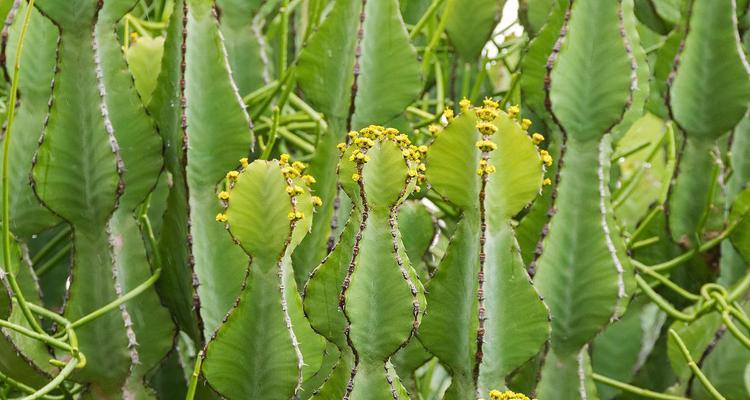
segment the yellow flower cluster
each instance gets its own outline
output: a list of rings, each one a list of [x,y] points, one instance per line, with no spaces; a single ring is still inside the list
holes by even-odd
[[[548,167],[552,165],[553,160],[551,156],[547,150],[540,150],[539,153],[543,163]]]
[[[508,390],[504,392],[497,390],[491,390],[489,394],[491,400],[531,400],[527,396],[521,393],[516,393],[512,391]],[[483,398],[479,400],[484,400]]]
[[[485,176],[496,172],[496,167],[490,164],[488,160],[489,156],[488,153],[497,149],[497,145],[489,138],[496,133],[498,129],[494,122],[500,112],[499,107],[499,103],[489,98],[485,98],[483,102],[483,106],[475,109],[474,111],[479,120],[476,125],[477,130],[482,134],[482,139],[476,142],[476,146],[483,154],[476,172],[481,176]],[[469,103],[468,107],[472,106]]]
[[[337,146],[340,152],[345,153],[349,146],[355,147],[348,159],[351,161],[361,165],[367,163],[370,159],[367,153],[375,144],[378,141],[391,141],[397,144],[405,160],[410,168],[408,174],[410,178],[417,178],[421,183],[425,179],[423,172],[427,169],[421,161],[429,148],[423,145],[419,146],[413,145],[407,135],[399,132],[396,128],[387,128],[377,125],[371,125],[361,130],[349,132],[348,137],[351,144],[339,143]],[[355,173],[350,177],[355,181],[360,181],[362,177],[359,173]],[[439,128],[430,126],[431,133],[436,134]],[[419,193],[420,189],[418,186],[414,189]]]
[[[287,183],[286,192],[292,198],[305,193],[305,188],[299,185],[295,184],[294,179],[299,178],[308,188],[317,181],[313,176],[303,174],[307,167],[304,163],[297,161],[291,163],[289,154],[281,154],[279,158],[279,164],[281,167],[282,173]],[[226,178],[229,184],[229,189],[220,191],[217,196],[226,210],[230,196],[230,191],[242,172],[249,166],[249,162],[248,158],[241,158],[239,161],[241,167],[239,171],[235,170],[230,171],[226,174]],[[288,214],[289,220],[299,220],[304,218],[304,213],[298,211],[295,209]],[[225,213],[218,213],[215,218],[217,222],[225,223],[229,220]],[[317,196],[312,196],[311,201],[314,206],[321,206],[322,202],[321,198]]]

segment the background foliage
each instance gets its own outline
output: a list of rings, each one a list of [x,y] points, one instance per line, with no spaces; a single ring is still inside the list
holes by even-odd
[[[1,399],[477,399],[506,389],[542,399],[750,399],[750,158],[750,33],[748,0],[519,0],[515,24],[500,28],[505,0],[0,0],[0,13],[5,21],[0,42],[0,113],[3,119],[3,235],[0,302],[0,389]]]

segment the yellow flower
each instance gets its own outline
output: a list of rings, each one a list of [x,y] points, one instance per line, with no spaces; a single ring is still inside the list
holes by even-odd
[[[355,181],[359,181],[361,178],[361,177],[358,173],[354,173],[351,178]]]
[[[221,200],[228,200],[229,198],[229,193],[226,191],[222,191],[218,194],[218,198]]]
[[[482,140],[477,142],[476,143],[476,147],[480,149],[481,151],[486,152],[493,151],[497,149],[497,145],[493,142],[489,140]]]
[[[346,143],[341,143],[337,144],[337,149],[342,153],[346,151]]]
[[[543,182],[544,187],[545,186],[548,186],[552,184],[552,182],[550,178],[545,178]]]
[[[299,176],[300,175],[300,171],[292,167],[288,166],[282,168],[282,173],[285,178],[295,178]]]
[[[460,109],[462,112],[466,112],[471,106],[472,105],[471,102],[468,98],[464,97],[459,103]]]
[[[451,121],[454,119],[454,112],[453,110],[449,108],[445,108],[443,112],[443,116],[447,119],[446,120],[450,122]]]
[[[421,145],[418,147],[418,151],[423,154],[426,154],[428,150],[428,147],[425,145]]]
[[[285,153],[280,155],[279,160],[280,164],[284,165],[288,163],[290,158],[291,157],[287,154]]]
[[[315,178],[311,175],[305,175],[301,177],[301,178],[305,184],[310,185],[314,184],[317,182]]]
[[[221,222],[223,223],[227,221],[227,217],[226,215],[222,213],[218,213],[215,218],[217,222]]]
[[[418,175],[418,171],[415,169],[411,169],[409,170],[408,171],[408,176],[414,178],[412,177],[416,177]]]
[[[543,141],[545,140],[544,136],[539,133],[534,133],[531,137],[533,143],[538,145],[539,144]]]
[[[245,168],[249,165],[248,158],[244,157],[239,160],[239,161],[242,167]]]
[[[303,163],[299,161],[296,161],[292,163],[292,168],[293,168],[299,172],[301,173],[302,172],[306,169],[306,165]]]
[[[383,133],[387,138],[392,139],[397,135],[399,134],[399,131],[397,129],[393,128],[387,128]]]
[[[421,172],[425,172],[426,170],[426,168],[425,164],[419,164],[418,166],[418,170]]]
[[[355,139],[360,134],[356,131],[351,131],[348,133],[348,137],[351,139]]]
[[[300,220],[304,218],[304,213],[297,211],[290,211],[288,214],[288,219],[291,221]]]
[[[488,108],[495,109],[499,108],[499,103],[495,101],[491,98],[489,97],[485,97],[485,98],[483,101],[484,106]]]
[[[414,191],[417,193],[421,192],[421,187],[419,186],[415,186]]]
[[[318,196],[312,196],[311,199],[312,204],[315,206],[322,206],[323,203],[321,198]]]
[[[428,128],[429,133],[434,136],[438,134],[440,130],[440,128],[439,126],[435,124],[431,124]]]
[[[544,164],[549,167],[553,163],[553,159],[549,153],[545,150],[540,150],[539,154]]]
[[[491,390],[489,393],[491,399],[495,400],[499,400],[503,394],[503,393],[498,390]]]
[[[532,121],[530,119],[524,118],[521,122],[521,127],[525,130],[526,130],[532,125]]]
[[[484,135],[490,135],[494,134],[497,130],[498,129],[494,124],[490,122],[480,121],[481,122],[477,123],[476,128]]]
[[[231,171],[230,171],[226,174],[226,178],[231,181],[237,179],[239,175],[239,172],[235,170]]]
[[[477,116],[478,117],[483,121],[491,122],[492,121],[497,117],[498,113],[495,109],[487,107],[478,108],[475,112]]]
[[[517,105],[511,105],[513,106],[509,106],[507,110],[508,115],[512,118],[515,118],[520,112],[520,107]]]

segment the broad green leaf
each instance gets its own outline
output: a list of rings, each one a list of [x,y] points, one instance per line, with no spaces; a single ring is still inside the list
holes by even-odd
[[[637,23],[633,8],[634,8],[633,0],[622,0],[621,5],[621,14],[622,26],[626,36],[628,53],[630,53],[633,71],[631,71],[631,82],[635,82],[630,103],[627,110],[618,124],[613,129],[613,142],[617,143],[637,120],[643,116],[646,102],[649,98],[650,84],[650,69],[637,27]]]
[[[159,85],[152,102],[167,148],[167,166],[172,174],[174,183],[163,229],[161,249],[167,272],[163,286],[170,297],[171,308],[179,308],[179,320],[184,329],[195,335],[195,323],[190,310],[192,303],[190,271],[191,266],[196,279],[202,335],[207,336],[215,330],[239,293],[248,262],[247,256],[229,241],[216,240],[225,234],[221,226],[213,220],[219,209],[216,187],[228,170],[235,168],[240,158],[248,156],[254,139],[249,120],[229,70],[217,20],[210,2],[202,0],[190,0],[185,3],[176,2],[174,16],[170,28],[174,42],[168,39],[165,45],[165,60]],[[179,66],[184,56],[184,67]]]
[[[552,110],[566,137],[556,190],[555,211],[549,224],[549,232],[542,244],[542,254],[538,260],[535,282],[550,309],[552,318],[552,348],[560,358],[572,357],[612,319],[622,313],[627,303],[625,298],[634,286],[631,267],[613,214],[609,190],[611,146],[610,130],[621,121],[632,97],[632,89],[636,82],[635,60],[628,50],[621,2],[602,2],[594,0],[578,0],[571,5],[569,19],[562,29],[558,44],[560,51],[550,57],[551,81],[547,88]]]
[[[42,139],[36,154],[32,177],[36,193],[45,205],[71,225],[74,231],[74,256],[64,315],[70,320],[75,320],[113,301],[118,295],[116,288],[119,284],[113,273],[113,256],[110,248],[111,238],[108,229],[108,221],[122,192],[123,167],[108,111],[108,105],[103,96],[107,95],[103,80],[96,74],[103,55],[92,34],[100,6],[96,1],[82,0],[63,3],[45,0],[37,3],[38,7],[60,27],[61,34],[52,104]],[[90,390],[105,399],[117,394],[129,373],[133,354],[129,349],[131,338],[125,321],[130,317],[124,307],[115,312],[108,313],[77,329],[81,350],[87,356],[88,366],[76,374],[77,379],[94,383]]]
[[[591,0],[578,0],[572,3],[570,19],[565,27],[567,34],[561,37],[562,42],[559,54],[552,56],[553,66],[549,91],[552,111],[569,138],[573,140],[584,141],[600,138],[620,121],[631,97],[632,79],[636,76],[632,70],[633,60],[627,49],[621,33],[623,22],[619,15],[622,11],[620,2]]]
[[[568,9],[567,0],[552,1],[549,17],[537,35],[530,43],[521,63],[522,74],[520,80],[520,85],[524,98],[524,103],[536,114],[542,116],[548,115],[546,107],[545,78],[548,72],[546,68],[547,62],[559,37],[562,26],[565,20]]]
[[[35,9],[32,13],[25,39],[26,43],[34,43],[23,47],[22,66],[19,72],[19,93],[22,100],[17,107],[10,146],[9,162],[11,230],[20,238],[26,238],[58,223],[60,219],[40,204],[29,184],[29,175],[31,171],[33,154],[38,146],[38,141],[43,129],[48,108],[48,102],[51,95],[51,86],[55,71],[55,63],[57,44],[59,33],[56,26]],[[26,5],[22,3],[8,32],[7,45],[4,49],[5,67],[10,72],[16,56],[16,47]]]
[[[324,206],[319,212],[311,234],[294,255],[298,283],[302,283],[326,253],[337,190],[335,173],[338,154],[334,145],[343,141],[348,130],[359,129],[371,124],[384,124],[400,115],[418,96],[422,87],[422,79],[416,51],[409,42],[407,31],[400,14],[398,0],[366,1],[336,0],[326,18],[300,53],[295,75],[306,100],[327,117],[329,128],[320,139],[310,166],[312,174],[319,179],[314,187],[316,194],[322,198]]]
[[[324,347],[322,339],[313,332],[302,311],[302,302],[295,283],[290,254],[309,228],[309,221],[312,217],[312,203],[309,191],[291,198],[287,192],[288,187],[293,188],[302,182],[284,179],[279,162],[255,161],[241,172],[229,189],[226,212],[228,228],[240,247],[252,258],[241,291],[235,305],[215,332],[206,349],[203,371],[209,383],[222,395],[231,398],[290,399],[298,392],[304,379],[310,379],[321,365]],[[304,212],[305,216],[299,220],[289,218],[295,211]]]
[[[669,90],[669,105],[675,120],[685,134],[686,140],[680,159],[678,168],[679,174],[671,189],[669,224],[673,240],[682,242],[693,239],[699,229],[700,216],[707,212],[711,173],[705,173],[713,168],[712,162],[711,147],[718,138],[733,128],[743,117],[750,102],[750,70],[739,40],[734,0],[711,1],[695,0],[690,3],[690,18],[686,29],[688,33],[682,43],[682,49],[675,61],[673,68],[674,79]],[[703,99],[711,99],[708,105]]]
[[[216,6],[220,15],[220,29],[223,36],[229,63],[233,77],[241,94],[245,95],[268,83],[270,78],[271,68],[269,60],[271,56],[263,31],[264,20],[256,15],[264,2],[260,0],[216,0]]]
[[[548,336],[548,317],[547,310],[530,282],[509,220],[537,196],[541,188],[543,172],[541,160],[533,143],[517,123],[501,112],[495,121],[498,131],[492,138],[498,149],[489,153],[489,161],[498,171],[488,176],[486,183],[476,172],[481,155],[475,144],[482,137],[475,127],[477,120],[472,110],[453,120],[436,138],[428,154],[427,178],[433,189],[462,210],[462,217],[452,237],[446,254],[428,286],[428,301],[432,311],[427,313],[419,333],[420,340],[451,372],[454,380],[446,398],[462,398],[503,386],[505,376],[537,353]],[[482,354],[477,347],[478,340],[482,345]],[[479,320],[480,307],[485,319]],[[480,271],[483,278],[480,288]]]
[[[535,37],[544,29],[544,25],[548,22],[551,15],[551,11],[555,6],[558,0],[521,0],[519,3],[519,18],[524,26],[525,30],[529,33],[531,37]]]
[[[189,235],[188,228],[187,188],[185,181],[182,121],[182,110],[180,102],[183,96],[180,84],[182,77],[181,63],[184,28],[183,24],[184,0],[177,0],[167,29],[162,66],[149,108],[160,129],[165,148],[165,164],[171,179],[171,183],[159,243],[159,250],[163,263],[163,272],[157,284],[159,294],[175,319],[180,329],[185,332],[194,340],[201,340],[202,334],[196,313],[193,308],[194,294],[192,274],[190,267],[190,253],[187,241]]]
[[[608,182],[611,152],[608,135],[601,141],[578,142],[570,139],[566,145],[564,163],[560,173],[555,204],[556,211],[549,224],[549,233],[543,241],[543,252],[538,261],[535,283],[550,309],[552,317],[552,347],[559,356],[566,357],[574,354],[608,324],[626,302],[625,296],[632,292],[632,268],[625,253],[619,231],[612,214]]]
[[[741,191],[746,190],[747,182],[750,182],[750,117],[746,116],[737,127],[734,131],[730,159],[733,172],[727,184],[727,194],[726,198],[728,206],[737,199]],[[735,230],[731,237],[731,242],[734,246],[730,251],[736,251],[741,255],[744,260],[742,267],[739,271],[734,271],[734,275],[738,278],[745,274],[747,262],[750,262],[750,218],[745,218]],[[726,271],[722,269],[722,276]]]
[[[148,105],[157,84],[159,74],[164,50],[165,37],[152,37],[144,36],[139,38],[133,43],[128,48],[125,53],[129,69],[133,76],[136,88],[144,104]]]
[[[354,387],[346,392],[353,398],[378,398],[391,396],[391,392],[398,392],[398,379],[392,369],[388,368],[389,358],[411,339],[420,323],[425,307],[424,290],[411,265],[403,244],[398,228],[397,215],[398,207],[413,189],[413,184],[407,173],[410,167],[396,144],[390,140],[380,139],[366,153],[371,159],[360,168],[361,179],[358,183],[359,191],[346,193],[351,196],[356,195],[362,203],[362,222],[355,237],[353,257],[342,286],[345,301],[343,309],[347,322],[347,340],[358,359],[349,382]],[[345,160],[342,164],[355,164]]]
[[[446,30],[451,42],[463,59],[470,62],[478,59],[483,49],[500,20],[505,3],[504,0],[451,0],[446,3],[446,7],[452,7],[447,11],[447,20]]]
[[[537,388],[539,399],[566,399],[599,400],[596,386],[591,376],[592,372],[588,348],[585,347],[576,354],[572,354],[566,357],[560,357],[551,350],[547,353],[543,368],[541,372],[541,380]]]
[[[692,0],[688,33],[677,62],[674,66],[675,76],[670,89],[669,104],[675,119],[690,140],[695,139],[714,140],[732,129],[744,115],[750,101],[750,81],[749,68],[739,41],[736,18],[734,10],[734,0]],[[710,99],[710,103],[706,103],[705,99]]]

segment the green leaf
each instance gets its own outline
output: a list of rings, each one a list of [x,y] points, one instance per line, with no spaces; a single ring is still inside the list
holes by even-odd
[[[239,293],[248,262],[247,256],[229,241],[216,240],[225,234],[221,226],[213,220],[219,209],[216,187],[227,171],[236,167],[240,158],[248,156],[254,140],[249,119],[232,79],[215,14],[209,1],[190,0],[185,3],[176,2],[174,15],[165,47],[165,62],[157,91],[152,102],[167,148],[167,165],[174,182],[162,234],[161,251],[165,263],[164,290],[171,299],[172,309],[179,309],[178,316],[183,329],[196,336],[194,320],[191,314],[192,301],[190,272],[185,266],[191,266],[196,278],[202,334],[207,337],[219,324]],[[184,67],[179,65],[184,56]]]
[[[579,0],[572,3],[568,22],[565,28],[568,34],[561,36],[561,47],[559,53],[552,56],[554,64],[550,77],[551,81],[549,91],[552,111],[569,138],[575,140],[584,141],[600,138],[620,121],[629,101],[631,94],[632,81],[637,76],[631,68],[633,60],[620,33],[624,22],[619,15],[622,11],[620,2],[589,0]]]
[[[113,257],[110,247],[111,239],[108,229],[108,221],[121,194],[123,167],[108,112],[104,82],[97,73],[103,55],[91,35],[98,13],[98,2],[81,0],[67,3],[44,1],[37,3],[41,10],[60,26],[61,34],[52,104],[43,137],[36,154],[32,177],[36,193],[46,206],[73,226],[74,232],[74,256],[64,315],[70,320],[76,320],[105,305],[117,298],[117,279],[113,277]],[[125,322],[130,317],[124,307],[117,312],[108,313],[77,329],[81,351],[87,356],[88,366],[76,374],[78,379],[95,383],[92,390],[106,397],[118,393],[129,372],[132,354],[129,349],[131,337]]]
[[[481,155],[475,144],[482,137],[475,127],[477,120],[472,110],[456,118],[439,134],[431,146],[428,157],[427,178],[433,189],[462,210],[462,217],[451,240],[446,254],[428,287],[428,300],[431,310],[425,317],[419,333],[420,340],[451,372],[454,379],[447,398],[466,398],[503,386],[505,376],[537,353],[548,336],[548,317],[547,310],[530,282],[509,220],[537,196],[541,188],[543,172],[541,160],[533,143],[517,123],[501,112],[495,121],[498,131],[492,138],[498,149],[489,153],[489,163],[497,167],[497,172],[489,175],[485,183],[476,172]],[[482,345],[482,354],[477,348],[478,340]],[[479,320],[480,307],[485,319]]]
[[[700,360],[704,351],[714,339],[715,335],[721,324],[721,319],[719,314],[715,313],[709,313],[694,321],[687,323],[680,321],[675,321],[670,328],[675,330],[682,339],[694,360]],[[676,343],[670,336],[668,339],[668,356],[672,369],[680,380],[685,381],[689,378],[692,373],[685,361],[684,357]]]
[[[478,59],[482,51],[502,16],[502,12],[505,4],[504,0],[464,0],[460,1],[449,1],[447,7],[453,7],[447,13],[447,20],[446,30],[453,45],[463,59],[470,62]]]
[[[337,0],[327,17],[300,53],[295,75],[307,102],[327,117],[329,128],[320,139],[310,167],[311,173],[319,179],[314,187],[316,194],[322,198],[324,205],[317,217],[311,233],[295,255],[298,282],[302,283],[326,253],[335,199],[337,195],[335,171],[339,153],[335,150],[336,143],[344,141],[347,130],[360,129],[371,124],[385,124],[398,116],[418,97],[422,87],[422,79],[416,51],[411,45],[406,28],[400,14],[398,0],[366,1]]]
[[[537,389],[539,398],[544,399],[568,399],[599,400],[596,387],[591,375],[591,363],[587,347],[584,347],[580,352],[564,357],[557,356],[551,349],[547,354],[541,374],[541,380]]]
[[[152,37],[144,36],[139,38],[133,43],[132,43],[125,53],[128,65],[134,79],[136,88],[144,104],[148,105],[157,84],[162,59],[164,50],[165,37]]]
[[[750,179],[750,144],[750,117],[745,117],[737,127],[734,133],[730,155],[730,159],[733,172],[727,183],[727,193],[726,200],[729,204],[736,201],[739,197],[741,191],[747,191],[746,186]],[[740,262],[741,266],[740,271],[735,271],[734,275],[739,279],[747,269],[746,264],[750,259],[750,218],[745,218],[735,230],[731,236],[731,243],[734,245],[732,251],[737,251],[741,256],[745,262]],[[722,276],[726,272],[722,267]]]
[[[304,379],[309,379],[321,365],[324,346],[322,339],[315,334],[304,317],[301,300],[295,283],[290,254],[309,228],[309,221],[312,217],[312,203],[309,191],[291,199],[286,189],[302,182],[289,180],[288,185],[278,162],[255,161],[242,171],[232,185],[226,210],[227,224],[234,239],[252,259],[241,292],[232,309],[218,328],[207,346],[203,369],[208,382],[222,395],[231,398],[290,399],[298,392]],[[289,219],[288,214],[296,211],[305,212],[305,217],[300,220]]]
[[[216,0],[216,6],[221,16],[220,21],[220,27],[233,77],[241,94],[247,94],[269,82],[271,66],[269,62],[270,50],[262,31],[264,22],[262,15],[257,14],[264,2],[259,0],[246,1],[242,0]]]
[[[545,80],[547,73],[546,65],[560,34],[568,9],[567,0],[552,1],[548,19],[534,39],[529,43],[528,48],[521,62],[522,73],[520,79],[520,85],[524,98],[524,103],[536,114],[542,116],[548,115],[545,103],[546,98],[545,87]]]
[[[612,214],[608,182],[611,152],[608,136],[601,142],[578,142],[571,139],[566,145],[564,164],[560,172],[555,205],[556,212],[549,223],[549,233],[543,241],[543,251],[538,263],[535,284],[550,308],[552,319],[552,346],[557,354],[564,358],[574,354],[608,324],[625,302],[625,296],[632,291],[632,268],[624,251],[624,247]]]
[[[683,44],[683,49],[674,68],[675,77],[670,88],[669,104],[675,119],[689,139],[714,140],[733,128],[745,114],[750,100],[750,77],[737,32],[737,23],[733,0],[710,1],[702,0],[692,0],[688,33]],[[710,104],[706,104],[705,99],[711,99]]]
[[[55,72],[56,52],[59,33],[56,26],[35,9],[32,13],[25,39],[27,43],[34,43],[23,47],[23,66],[19,71],[19,91],[22,101],[17,105],[9,157],[11,231],[20,238],[26,238],[58,223],[61,220],[41,204],[34,194],[29,182],[33,155],[37,148],[39,137],[43,129],[48,108],[48,103],[51,93],[51,85]],[[15,18],[8,32],[7,47],[4,47],[5,68],[10,71],[16,55],[16,48],[23,18]],[[27,3],[22,3],[15,15],[23,15]]]

